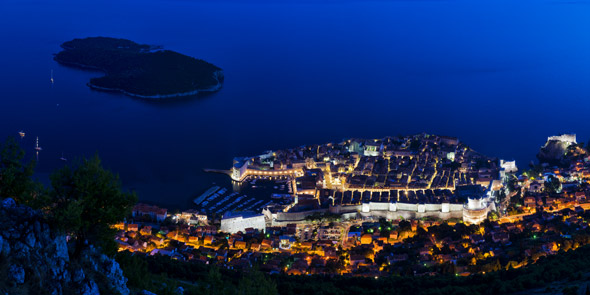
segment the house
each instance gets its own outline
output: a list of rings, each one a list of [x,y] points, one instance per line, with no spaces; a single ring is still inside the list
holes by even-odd
[[[132,217],[149,216],[159,222],[163,221],[167,216],[167,209],[158,207],[159,206],[153,206],[141,203],[137,203],[133,208],[132,213]]]
[[[324,240],[339,240],[341,233],[341,229],[334,227],[323,227],[319,229],[318,234],[319,239]]]
[[[128,224],[127,227],[127,231],[131,231],[136,232],[138,231],[138,224]]]
[[[261,243],[261,246],[266,249],[271,249],[273,244],[273,241],[268,239],[264,239]]]
[[[531,226],[531,228],[532,230],[537,232],[541,231],[542,227],[538,222],[534,222]]]
[[[473,235],[471,235],[470,238],[472,244],[478,244],[483,243],[485,242],[485,238],[481,235],[477,234]]]
[[[409,257],[407,253],[406,255],[405,253],[403,254],[396,254],[389,256],[388,257],[388,261],[392,263],[405,261],[408,260]]]
[[[292,244],[296,241],[293,237],[285,236],[280,236],[279,240],[280,240],[279,244],[279,248],[281,249],[285,249],[286,250],[291,248]]]
[[[417,220],[411,220],[411,228],[414,233],[417,230],[418,222]]]
[[[234,248],[244,250],[247,248],[247,243],[243,241],[235,241],[234,246]]]
[[[524,198],[524,205],[525,207],[534,208],[536,207],[537,201],[535,197],[531,196],[528,196]]]
[[[127,234],[128,237],[134,239],[137,237],[138,233],[135,231],[128,231]]]
[[[261,248],[261,244],[257,243],[252,243],[250,247],[251,250],[257,252],[258,250],[259,252]]]
[[[350,264],[354,266],[356,266],[360,264],[365,263],[366,259],[364,255],[352,254],[354,255],[350,255]]]
[[[493,233],[492,234],[492,239],[494,243],[502,243],[504,244],[509,242],[509,234],[505,232],[495,232]]]
[[[119,230],[124,230],[125,228],[125,223],[123,222],[118,222],[120,223],[116,223],[114,226],[114,228],[118,229]]]
[[[536,192],[542,192],[544,189],[544,183],[539,181],[533,181],[529,186],[529,191]]]
[[[301,248],[304,250],[311,250],[313,246],[313,243],[311,242],[305,242],[301,243]]]
[[[430,248],[424,247],[422,248],[420,248],[419,251],[420,256],[424,256],[432,254],[431,253]]]
[[[199,222],[206,222],[208,221],[208,217],[206,213],[201,212],[197,212],[199,213],[194,214],[194,218],[195,216]]]
[[[211,245],[214,241],[214,237],[209,235],[210,236],[205,236],[204,240],[204,244],[207,245]]]
[[[586,201],[586,193],[584,192],[576,192],[575,194],[575,198],[577,202],[582,202]]]
[[[372,238],[374,237],[370,234],[363,234],[361,237],[361,244],[365,245],[373,243],[372,242]]]
[[[152,231],[152,227],[150,226],[145,226],[140,230],[140,234],[143,235],[151,235]]]
[[[192,225],[198,225],[199,223],[199,219],[197,217],[193,216],[191,216],[187,222],[187,224]]]
[[[166,238],[173,240],[176,240],[178,236],[178,232],[176,231],[172,231],[167,234],[166,233]]]
[[[212,225],[208,226],[204,226],[200,227],[204,233],[208,235],[212,235],[217,233],[217,228],[215,226],[211,226]]]
[[[362,233],[359,228],[353,230],[353,228],[352,227],[348,233],[348,238],[352,238],[357,239],[362,235]]]
[[[151,236],[149,240],[151,242],[158,246],[160,246],[164,243],[164,239],[154,236]]]
[[[397,240],[398,238],[398,232],[396,231],[391,231],[389,235],[389,239],[392,240]]]

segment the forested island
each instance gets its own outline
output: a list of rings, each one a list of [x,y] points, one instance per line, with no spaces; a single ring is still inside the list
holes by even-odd
[[[54,56],[54,60],[61,64],[74,67],[95,69],[105,72],[106,76],[93,78],[89,81],[88,86],[94,89],[106,91],[117,91],[131,96],[149,99],[160,99],[194,95],[200,92],[208,92],[220,90],[223,79],[223,73],[222,69],[208,62],[155,46],[139,44],[129,40],[106,37],[91,37],[83,39],[75,39],[61,44],[63,50]]]

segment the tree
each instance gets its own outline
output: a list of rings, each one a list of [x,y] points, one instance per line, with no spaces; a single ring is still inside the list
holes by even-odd
[[[39,183],[33,182],[32,177],[36,163],[34,160],[27,162],[24,161],[25,153],[14,137],[8,137],[6,141],[0,146],[0,197],[5,198],[9,197],[14,199],[19,203],[27,205],[36,209],[42,208],[47,205],[46,196],[42,187]]]
[[[137,255],[133,255],[127,251],[117,253],[116,259],[128,280],[128,286],[133,287],[145,289],[149,287],[151,282],[150,273],[148,268],[148,264],[144,258]]]
[[[229,294],[230,290],[229,289],[234,286],[225,282],[224,283],[224,278],[220,271],[218,267],[214,266],[210,268],[210,269],[208,274],[206,278],[206,282],[208,283],[208,294],[213,295]]]
[[[580,292],[578,292],[579,287],[577,286],[570,286],[568,287],[564,287],[562,291],[564,295],[576,295]]]
[[[89,244],[94,244],[101,247],[106,254],[115,254],[117,245],[114,241],[114,230],[111,225],[121,221],[128,215],[137,198],[134,193],[123,192],[118,177],[102,167],[101,162],[98,156],[94,156],[91,160],[83,159],[71,167],[67,166],[54,172],[51,176],[52,189],[51,198],[53,205],[50,218],[54,221],[54,225],[59,229],[70,235],[75,240],[74,255],[77,256]]]
[[[278,294],[276,283],[259,271],[255,270],[248,273],[245,273],[238,285],[238,291],[240,295],[273,295]]]
[[[549,193],[550,194],[555,194],[560,192],[561,190],[561,184],[558,178],[552,175],[550,175],[544,185],[545,187],[545,192]]]

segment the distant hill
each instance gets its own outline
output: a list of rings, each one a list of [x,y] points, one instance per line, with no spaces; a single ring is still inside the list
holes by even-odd
[[[75,39],[62,44],[63,51],[55,55],[54,60],[64,65],[85,68],[96,69],[106,72],[105,76],[91,79],[88,86],[94,89],[108,91],[117,91],[132,96],[150,99],[160,99],[183,96],[194,95],[200,92],[218,91],[224,78],[222,69],[208,62],[168,50],[163,50],[159,47],[135,43],[129,40],[104,37],[90,37],[83,39]]]

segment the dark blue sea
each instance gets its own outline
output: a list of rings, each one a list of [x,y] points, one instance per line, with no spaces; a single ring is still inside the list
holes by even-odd
[[[202,168],[230,168],[234,156],[256,155],[264,151],[339,140],[350,137],[371,138],[423,132],[455,136],[477,150],[491,156],[517,160],[518,165],[526,168],[548,136],[566,132],[578,133],[579,141],[590,141],[590,2],[546,0],[441,1],[263,0],[131,0],[77,1],[1,0],[0,11],[0,138],[26,131],[22,144],[31,158],[36,136],[44,150],[39,154],[38,176],[42,181],[54,169],[62,166],[61,155],[71,160],[98,153],[107,167],[118,173],[124,186],[137,192],[141,200],[169,206],[186,207],[194,197],[214,183],[229,185],[227,176],[203,173]],[[225,84],[218,93],[163,103],[153,103],[120,95],[93,91],[86,86],[88,79],[102,74],[59,66],[51,58],[63,41],[90,36],[112,36],[163,47],[212,62],[225,70]],[[56,83],[49,83],[51,69]]]

